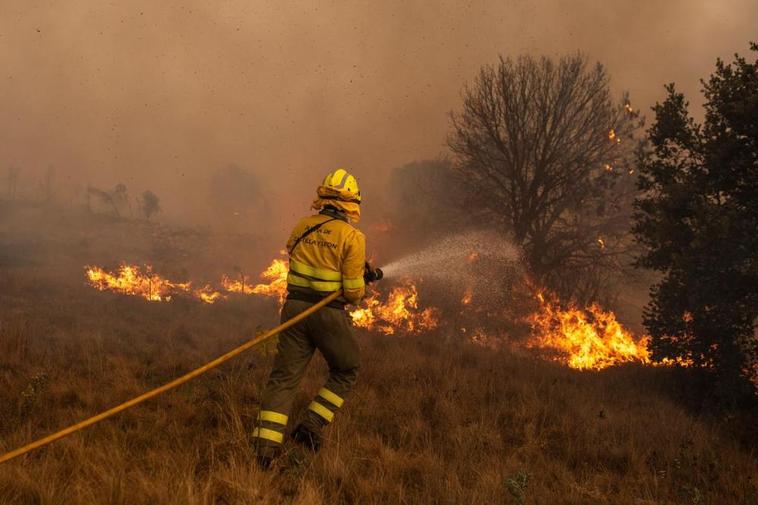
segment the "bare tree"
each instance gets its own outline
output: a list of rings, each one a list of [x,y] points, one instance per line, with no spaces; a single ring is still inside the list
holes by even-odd
[[[91,211],[90,197],[93,196],[97,198],[101,203],[112,211],[114,217],[121,217],[121,211],[128,203],[128,190],[124,184],[119,183],[111,191],[105,191],[92,186],[87,186],[87,208]]]
[[[501,58],[496,66],[484,66],[472,85],[464,90],[462,111],[451,114],[452,131],[447,142],[454,154],[461,182],[468,194],[470,206],[510,235],[523,248],[527,265],[537,279],[566,294],[589,298],[597,297],[599,266],[613,261],[626,247],[634,185],[631,154],[636,146],[635,135],[643,121],[630,105],[626,95],[618,105],[612,102],[607,74],[599,63],[590,68],[582,54],[561,58],[557,63],[548,58],[521,57],[515,61]]]
[[[117,216],[120,216],[126,207],[131,213],[131,208],[129,204],[129,197],[127,187],[123,183],[119,183],[109,192],[113,205],[116,210]]]
[[[86,196],[87,207],[91,212],[91,197],[93,196],[97,198],[102,204],[108,207],[112,210],[114,216],[119,217],[120,214],[111,194],[98,188],[92,186],[88,186]]]

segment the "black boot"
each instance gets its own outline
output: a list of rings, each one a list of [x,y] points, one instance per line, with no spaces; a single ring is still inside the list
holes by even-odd
[[[316,452],[320,449],[321,441],[321,437],[304,426],[305,425],[299,424],[291,434],[291,438],[298,443],[304,446],[311,451]]]
[[[251,443],[251,447],[255,455],[259,468],[265,471],[271,469],[274,461],[281,453],[281,445],[273,446],[265,442],[259,438],[254,438]]]
[[[256,459],[260,468],[265,471],[270,470],[271,467],[273,462],[274,458],[270,456],[259,455]]]

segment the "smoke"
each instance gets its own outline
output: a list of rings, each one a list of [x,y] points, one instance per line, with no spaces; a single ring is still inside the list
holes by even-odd
[[[699,78],[709,75],[717,56],[729,58],[734,51],[745,52],[758,18],[758,5],[754,0],[642,2],[487,0],[427,2],[407,1],[335,3],[314,2],[182,1],[150,2],[143,0],[127,2],[3,0],[0,10],[0,50],[2,93],[0,120],[4,131],[0,173],[4,177],[7,166],[21,167],[19,187],[31,192],[52,169],[58,197],[77,202],[87,184],[109,188],[124,182],[135,195],[149,188],[161,197],[165,219],[184,219],[194,222],[223,221],[226,217],[209,212],[208,180],[231,162],[258,176],[265,191],[265,212],[258,216],[273,232],[284,235],[296,218],[307,211],[314,187],[325,171],[341,165],[353,168],[362,182],[366,216],[377,212],[378,196],[390,168],[416,159],[431,158],[444,151],[448,111],[458,106],[460,90],[482,64],[493,62],[498,54],[562,54],[579,50],[608,65],[616,91],[630,90],[634,105],[644,111],[663,95],[662,83],[676,81],[696,104]]]

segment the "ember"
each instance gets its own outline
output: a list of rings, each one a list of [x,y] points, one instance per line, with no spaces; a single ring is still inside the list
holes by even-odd
[[[473,290],[471,287],[467,287],[465,291],[462,298],[461,299],[461,304],[465,306],[470,304],[472,302],[473,296]]]

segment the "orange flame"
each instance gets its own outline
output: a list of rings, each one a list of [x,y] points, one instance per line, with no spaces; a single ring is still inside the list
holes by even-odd
[[[363,306],[349,312],[354,324],[359,327],[379,331],[387,335],[394,334],[398,331],[403,331],[407,333],[419,333],[436,328],[439,322],[437,310],[432,308],[419,309],[418,302],[418,294],[416,286],[411,281],[405,281],[403,285],[392,288],[385,302],[380,301],[377,293],[368,297],[362,302]]]
[[[149,301],[170,301],[173,295],[180,293],[186,293],[196,297],[206,303],[212,304],[222,296],[219,292],[213,290],[209,285],[192,291],[191,282],[181,283],[173,282],[154,273],[151,266],[145,266],[145,273],[141,272],[139,267],[132,265],[122,264],[119,268],[117,273],[110,273],[99,267],[91,266],[85,267],[88,280],[91,286],[101,291],[111,291],[134,296],[139,296]]]
[[[222,285],[225,290],[229,292],[245,294],[249,295],[256,294],[273,297],[277,297],[281,304],[286,296],[288,266],[285,260],[275,258],[272,262],[259,276],[263,279],[269,281],[268,283],[261,283],[254,285],[248,284],[245,276],[238,280],[232,279],[227,276],[223,276],[222,281]]]
[[[218,291],[214,290],[211,286],[206,284],[205,286],[194,291],[194,295],[202,301],[206,303],[211,304],[215,303],[218,299],[222,299],[225,297]]]
[[[562,310],[556,301],[547,301],[542,293],[538,293],[537,297],[541,305],[541,311],[532,314],[528,319],[532,327],[533,337],[528,346],[545,350],[553,354],[553,359],[566,364],[571,368],[600,370],[621,363],[630,362],[651,363],[651,355],[648,347],[650,340],[647,336],[637,340],[617,321],[613,312],[605,311],[597,304],[593,304],[583,310],[571,304],[566,310]]]
[[[125,294],[140,296],[150,301],[159,301],[170,300],[172,294],[175,290],[176,284],[169,281],[152,272],[152,268],[148,266],[144,275],[137,266],[122,264],[119,269],[117,274],[112,274],[98,267],[86,267],[86,274],[90,285],[101,291],[108,290]]]

